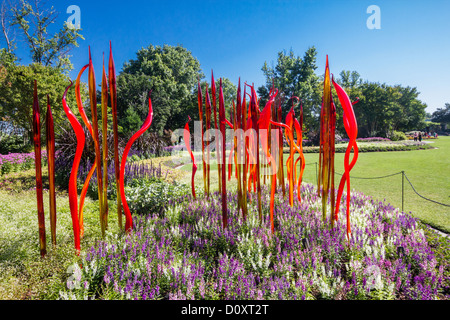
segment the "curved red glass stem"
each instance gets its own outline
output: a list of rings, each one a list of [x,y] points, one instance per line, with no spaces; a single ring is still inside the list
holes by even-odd
[[[293,111],[291,128],[295,129],[295,131],[297,135],[297,142],[294,142],[297,146],[296,150],[301,149],[301,141],[299,146],[299,139],[301,139],[302,132],[300,128],[300,125],[294,115],[294,108],[300,103],[300,99],[296,96],[291,96],[292,101],[292,111]],[[298,161],[302,160],[303,153],[300,153],[299,157],[297,159],[293,165],[294,173],[293,171],[294,176],[293,180],[294,184],[296,183],[297,179],[297,165]],[[301,202],[300,190],[301,180],[300,173],[299,173],[297,198]],[[295,151],[293,157],[290,161],[294,161],[295,157]],[[296,104],[294,100],[298,100]],[[304,161],[302,161],[303,165]]]
[[[252,121],[251,120],[252,128],[256,133],[256,139],[252,139],[253,145],[257,147],[254,148],[256,160],[256,165],[254,165],[253,174],[252,173],[253,179],[254,189],[257,193],[258,207],[258,211],[260,222],[263,219],[262,214],[262,205],[260,173],[259,143],[260,137],[259,132],[258,117],[260,117],[260,113],[258,106],[258,101],[256,93],[254,86],[250,86],[251,90],[251,97],[249,107],[251,111],[251,115]]]
[[[248,213],[248,209],[247,204],[248,204],[247,195],[247,185],[248,165],[247,167],[248,160],[247,139],[245,136],[242,140],[242,144],[244,152],[243,153],[243,163],[241,167],[242,177],[242,186],[241,190],[242,194],[242,201],[243,217],[245,222]],[[244,92],[241,105],[241,129],[245,129],[247,125],[247,119],[246,96],[246,89],[244,85]],[[238,95],[238,103],[241,95],[240,93],[241,91],[240,80],[239,78]]]
[[[84,204],[89,185],[89,182],[96,169],[96,164],[95,161],[88,173],[86,180],[84,184],[80,195],[79,206],[79,219],[80,233],[80,237],[83,238],[84,234],[84,221],[83,214]]]
[[[188,121],[185,126],[183,134],[185,145],[189,154],[190,154],[193,165],[191,181],[192,193],[194,199],[196,199],[195,188],[195,184],[194,180],[197,169],[197,165],[195,159],[195,158],[191,149],[191,138],[189,126],[189,122],[191,121],[191,117],[188,117]]]
[[[286,138],[289,142],[290,146],[290,154],[288,158],[286,163],[287,169],[287,175],[289,183],[289,203],[292,208],[293,204],[293,200],[294,178],[294,146],[295,142],[294,142],[292,130],[293,130],[294,116],[294,110],[293,106],[288,113],[285,120],[286,126],[290,129],[287,131],[285,131]]]
[[[296,161],[294,167],[297,168],[297,164],[300,160],[301,162],[301,166],[299,176],[298,178],[297,195],[299,202],[301,202],[301,196],[300,191],[302,180],[303,174],[305,167],[305,158],[303,153],[302,142],[302,128],[299,122],[295,118],[294,125],[297,135],[297,141],[296,145],[299,151],[300,150],[301,151],[299,156]]]
[[[358,147],[356,141],[358,131],[356,119],[351,101],[347,94],[341,86],[335,82],[333,76],[332,82],[344,111],[344,126],[350,140],[346,152],[344,159],[344,166],[345,172],[341,180],[339,187],[337,201],[335,209],[335,218],[337,221],[341,195],[342,196],[344,185],[347,182],[347,212],[346,210],[347,218],[347,237],[349,238],[351,233],[350,220],[350,178],[349,174],[356,162],[358,157]],[[350,164],[350,154],[352,149],[354,149],[354,156]]]
[[[151,91],[149,94],[149,112],[147,117],[145,121],[140,130],[139,130],[131,137],[126,146],[123,153],[121,161],[120,176],[120,193],[125,215],[126,221],[125,228],[126,232],[130,232],[133,228],[132,223],[132,218],[128,204],[125,196],[124,183],[124,177],[125,167],[129,151],[130,151],[131,147],[135,140],[139,138],[150,126],[152,122],[153,118],[153,112],[151,98]]]
[[[78,110],[80,114],[83,121],[92,137],[94,137],[93,130],[92,126],[86,114],[82,101],[80,91],[80,81],[81,77],[84,72],[89,66],[87,63],[80,71],[77,77],[75,85],[75,93]],[[87,192],[88,187],[92,176],[98,164],[94,161],[94,162],[85,181],[80,195],[79,206],[79,217],[80,237],[82,238],[84,235],[84,231],[83,212],[85,199]]]
[[[108,111],[107,113],[108,105],[108,87],[105,67],[104,58],[104,53],[103,56],[103,65],[101,87],[101,91],[102,129],[102,161],[103,175],[102,179],[103,205],[103,216],[102,216],[104,228],[107,229],[108,227],[108,201],[107,196],[108,174],[107,170],[108,166],[108,145],[107,141],[108,121]]]
[[[203,175],[204,189],[205,195],[207,192],[207,183],[206,178],[207,180],[206,174],[207,174],[206,170],[205,151],[204,134],[203,123],[203,98],[201,88],[200,81],[198,81],[198,87],[197,85],[198,91],[197,96],[199,113],[199,117],[201,133],[202,158],[202,169]]]
[[[84,131],[81,125],[77,119],[68,106],[66,100],[66,96],[69,89],[73,84],[72,80],[71,83],[66,89],[62,98],[62,102],[64,110],[67,116],[72,127],[75,132],[77,140],[77,144],[76,151],[75,155],[69,180],[69,202],[72,219],[74,235],[75,248],[78,255],[80,251],[80,231],[78,213],[77,177],[79,165],[83,151],[85,143],[85,136]]]

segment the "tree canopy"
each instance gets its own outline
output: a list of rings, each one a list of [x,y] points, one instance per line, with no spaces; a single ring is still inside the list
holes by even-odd
[[[316,61],[317,52],[315,47],[311,47],[304,53],[303,57],[297,56],[296,57],[292,49],[287,53],[283,51],[278,52],[277,62],[275,66],[269,66],[267,62],[264,63],[262,70],[266,79],[266,84],[258,88],[258,93],[263,104],[267,101],[269,92],[273,85],[279,90],[279,94],[283,94],[285,98],[285,102],[282,107],[284,117],[292,106],[292,100],[288,100],[293,96],[297,96],[302,100],[304,116],[305,127],[314,128],[318,127],[317,118],[320,114],[321,93],[320,86],[320,78],[315,72],[317,68]],[[295,113],[298,115],[298,108]]]
[[[191,103],[192,94],[197,84],[198,79],[203,77],[199,61],[192,56],[191,52],[179,45],[175,46],[166,45],[162,46],[151,46],[143,48],[137,52],[137,57],[125,63],[122,70],[117,79],[119,124],[128,132],[138,130],[148,113],[148,92],[152,90],[151,96],[154,107],[154,119],[150,130],[160,133],[165,129],[172,129],[179,128],[185,118],[186,111]]]
[[[446,103],[444,107],[445,108],[437,108],[437,109],[432,115],[432,120],[433,122],[442,123],[450,123],[450,103]]]
[[[19,41],[25,43],[29,50],[32,61],[46,66],[51,66],[59,69],[63,71],[69,71],[73,68],[68,55],[72,48],[78,46],[77,39],[84,39],[80,33],[80,29],[71,28],[65,23],[57,32],[50,34],[49,29],[55,22],[58,14],[54,7],[47,7],[42,1],[38,0],[31,2],[25,0],[21,0],[16,3],[12,4],[7,1],[3,1],[0,10],[0,15],[3,39],[6,44],[6,48],[8,52],[14,52],[18,42],[14,35],[19,35]]]
[[[426,115],[425,110],[427,106],[418,99],[419,93],[416,88],[404,87],[397,85],[393,86],[372,82],[362,80],[356,71],[341,71],[340,77],[337,81],[346,90],[352,102],[359,98],[359,102],[354,106],[355,114],[357,118],[360,136],[383,136],[388,137],[395,131],[408,131],[421,129],[425,127],[425,119]],[[340,132],[344,132],[342,121],[337,121]],[[338,115],[342,116],[342,108],[337,108]]]
[[[32,134],[32,121],[33,87],[34,80],[38,81],[38,93],[41,110],[41,124],[45,116],[47,103],[47,95],[49,95],[55,123],[55,133],[58,134],[59,128],[63,125],[67,125],[68,121],[61,106],[61,99],[66,87],[71,83],[67,72],[72,69],[68,54],[73,47],[78,46],[77,39],[83,39],[79,30],[71,28],[66,24],[54,33],[50,33],[49,29],[56,19],[57,13],[53,7],[49,7],[39,0],[31,2],[24,0],[18,1],[3,1],[0,10],[0,16],[2,32],[2,39],[5,46],[0,51],[0,120],[21,132],[25,132],[31,140]],[[25,44],[28,48],[32,62],[28,65],[19,65],[21,58],[14,53],[19,42]],[[68,94],[68,103],[76,107],[73,86]],[[81,91],[82,96],[86,97],[84,84]],[[77,108],[72,108],[75,113]]]
[[[39,103],[41,112],[41,124],[43,124],[45,118],[47,103],[47,94],[50,98],[50,102],[55,123],[55,133],[57,133],[60,127],[67,124],[67,119],[61,105],[62,96],[66,88],[70,83],[70,78],[66,75],[61,73],[60,69],[50,66],[46,67],[38,63],[33,63],[27,66],[18,65],[10,60],[12,56],[3,49],[0,54],[0,87],[0,118],[4,121],[8,121],[12,126],[22,128],[27,134],[30,139],[32,138],[32,116],[33,94],[33,82],[37,79]],[[67,100],[69,105],[76,115],[76,106],[74,88],[69,89]],[[85,85],[81,89],[82,96],[86,97]]]

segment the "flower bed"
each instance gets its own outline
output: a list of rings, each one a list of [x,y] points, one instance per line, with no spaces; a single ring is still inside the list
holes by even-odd
[[[366,138],[359,138],[355,141],[360,142],[371,142],[386,141],[390,141],[392,140],[388,138],[378,137],[370,137]],[[349,141],[349,139],[348,138],[347,138],[340,139],[339,143],[348,143]]]
[[[30,153],[10,153],[6,155],[0,155],[0,175],[7,174],[13,172],[28,170],[34,167],[35,156],[34,152]],[[42,150],[42,161],[45,163],[47,157],[46,150]]]
[[[126,237],[111,235],[87,251],[82,261],[82,268],[74,264],[74,274],[67,283],[69,289],[60,290],[60,297],[64,299],[82,299],[86,298],[107,299],[435,299],[442,290],[445,279],[443,273],[446,266],[438,265],[435,254],[415,219],[389,205],[357,193],[351,194],[351,212],[352,236],[349,242],[346,237],[345,209],[342,205],[340,218],[333,231],[322,221],[321,200],[313,186],[307,184],[301,188],[303,202],[290,207],[280,194],[276,195],[275,210],[276,233],[272,235],[268,222],[261,224],[257,218],[257,209],[254,197],[249,208],[249,215],[246,222],[236,213],[237,199],[235,194],[228,194],[229,225],[226,230],[222,230],[221,202],[218,192],[208,199],[193,200],[190,196],[173,199],[164,213],[142,216],[135,226],[134,232]],[[263,200],[264,215],[268,216],[269,192],[263,189]]]

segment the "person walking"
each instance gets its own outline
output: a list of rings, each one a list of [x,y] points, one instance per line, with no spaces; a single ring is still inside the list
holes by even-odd
[[[420,143],[422,140],[422,133],[420,132],[418,138]]]

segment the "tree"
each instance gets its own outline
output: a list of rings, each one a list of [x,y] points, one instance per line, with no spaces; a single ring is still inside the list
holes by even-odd
[[[14,35],[13,33],[14,31],[11,26],[12,16],[11,3],[7,0],[3,0],[1,5],[0,8],[0,20],[3,36],[6,46],[6,51],[12,53],[15,48]]]
[[[66,24],[54,34],[49,34],[49,29],[58,16],[53,7],[48,8],[39,0],[31,2],[20,0],[15,1],[3,0],[0,10],[0,16],[2,31],[2,38],[6,46],[0,50],[0,118],[8,128],[14,128],[16,132],[20,131],[32,138],[32,122],[31,117],[32,113],[33,85],[34,80],[38,81],[39,102],[41,107],[41,119],[44,119],[47,101],[45,97],[49,94],[55,123],[55,133],[57,134],[61,126],[69,124],[62,109],[57,107],[61,105],[62,94],[70,83],[68,72],[72,67],[68,54],[74,46],[78,46],[77,39],[83,39],[78,30],[71,28]],[[16,44],[22,40],[28,46],[32,62],[29,66],[17,64],[20,58],[15,55]],[[73,88],[68,92],[68,102],[76,114],[76,105]],[[84,85],[81,96],[85,97]]]
[[[154,113],[154,119],[150,130],[160,133],[165,129],[174,129],[182,127],[186,119],[180,116],[186,114],[186,109],[190,106],[192,94],[197,84],[198,79],[203,77],[199,61],[192,56],[191,52],[179,45],[175,46],[166,45],[162,46],[149,46],[138,51],[136,59],[126,62],[117,80],[119,123],[127,133],[138,129],[148,114],[148,91],[152,90],[151,95]],[[141,120],[138,124],[137,117]]]
[[[385,86],[378,83],[373,83],[366,81],[361,85],[362,97],[360,97],[360,102],[354,106],[355,114],[358,122],[359,136],[377,136],[381,132],[383,132],[386,126],[386,119],[389,102],[385,89]]]
[[[42,132],[45,134],[44,124],[47,102],[47,95],[49,95],[55,124],[55,133],[57,134],[60,127],[66,125],[68,121],[61,106],[62,95],[66,87],[70,84],[70,80],[68,76],[61,73],[60,69],[53,67],[46,67],[38,63],[33,63],[27,66],[16,65],[14,61],[14,56],[3,49],[0,53],[0,119],[9,122],[11,126],[21,128],[26,132],[31,142],[33,133],[32,118],[33,90],[33,83],[36,78],[38,85],[39,102],[41,111],[41,123],[43,128]],[[67,102],[75,114],[77,113],[74,91],[74,86],[69,90]],[[82,98],[86,98],[86,86],[81,87]]]
[[[408,86],[404,87],[398,85],[394,87],[394,90],[398,92],[399,96],[397,102],[400,107],[399,111],[393,119],[394,125],[393,129],[396,130],[405,132],[420,129],[425,127],[426,112],[425,110],[427,105],[423,103],[418,99],[419,93],[415,87],[413,88]]]
[[[449,123],[450,121],[450,103],[446,103],[444,107],[445,108],[438,108],[432,115],[432,120],[433,122],[442,123]]]
[[[360,133],[360,136],[380,136],[389,137],[395,131],[408,131],[424,127],[425,113],[426,104],[422,103],[418,98],[419,93],[416,88],[407,87],[403,87],[399,85],[394,86],[390,86],[386,84],[375,83],[366,81],[358,86],[355,91],[351,88],[349,89],[351,100],[356,91],[360,98],[360,102],[354,107]]]
[[[77,39],[84,39],[80,33],[80,29],[71,28],[65,23],[62,29],[52,35],[49,34],[48,29],[55,21],[58,15],[54,7],[46,8],[40,0],[36,0],[31,4],[25,0],[20,0],[18,4],[10,4],[6,1],[3,2],[0,13],[3,34],[3,38],[7,45],[8,52],[13,52],[16,46],[14,37],[11,37],[12,31],[20,34],[30,50],[30,55],[33,62],[41,64],[44,66],[52,66],[64,71],[70,71],[73,67],[70,62],[68,54],[74,46],[78,46]]]
[[[263,105],[268,99],[269,92],[273,85],[284,95],[286,101],[282,107],[283,111],[283,119],[292,105],[292,101],[287,99],[293,96],[298,96],[302,101],[303,106],[305,127],[310,129],[318,127],[317,119],[320,115],[321,93],[320,85],[321,87],[320,77],[315,74],[317,52],[315,47],[310,47],[305,53],[302,58],[294,54],[293,50],[290,50],[288,54],[284,51],[279,52],[276,66],[269,67],[266,61],[261,69],[266,77],[266,85],[262,86],[258,88],[258,94]],[[296,111],[298,115],[298,107]]]
[[[339,74],[341,78],[336,81],[344,88],[351,89],[357,89],[363,82],[363,81],[360,76],[360,74],[356,71],[348,71],[344,70]]]

